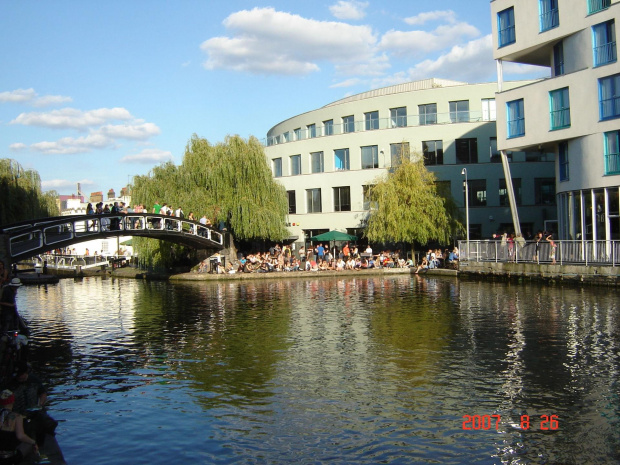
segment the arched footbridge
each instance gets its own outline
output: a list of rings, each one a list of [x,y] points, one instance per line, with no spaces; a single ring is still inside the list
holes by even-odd
[[[224,248],[224,239],[221,233],[199,223],[175,217],[145,213],[127,213],[129,214],[76,215],[39,219],[27,221],[5,226],[0,231],[5,237],[6,256],[11,262],[93,239],[121,236],[133,236],[153,238],[201,249],[214,249],[219,250]]]

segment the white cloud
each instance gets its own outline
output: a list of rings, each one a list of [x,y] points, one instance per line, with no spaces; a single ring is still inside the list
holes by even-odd
[[[379,45],[384,50],[390,51],[398,55],[407,56],[427,53],[444,49],[458,43],[465,38],[473,38],[480,35],[480,31],[475,27],[466,23],[461,22],[448,25],[442,25],[430,32],[418,30],[414,31],[399,31],[391,30],[384,34]]]
[[[56,95],[48,95],[39,97],[37,93],[32,87],[28,89],[18,89],[11,91],[0,92],[0,103],[27,103],[33,106],[40,107],[55,105],[72,101],[71,97]]]
[[[346,20],[358,20],[364,18],[366,14],[364,10],[368,7],[369,3],[353,0],[346,1],[344,0],[340,0],[336,4],[329,7],[329,9],[333,16],[339,19]]]
[[[78,138],[68,137],[62,138],[57,141],[44,141],[33,144],[29,147],[36,151],[46,154],[67,154],[88,153],[95,149],[103,149],[114,145],[114,140],[100,134],[90,134],[90,135]]]
[[[161,132],[159,127],[153,123],[143,123],[139,124],[107,125],[100,128],[95,132],[111,138],[115,138],[139,140],[144,140],[157,135]]]
[[[41,186],[43,190],[57,190],[67,188],[74,188],[78,182],[84,187],[90,185],[94,185],[94,181],[87,179],[76,181],[61,179],[53,179],[51,180],[46,180],[41,182]]]
[[[450,10],[435,10],[437,11],[424,12],[419,14],[415,16],[409,17],[404,19],[405,23],[416,26],[424,24],[429,21],[445,21],[449,23],[453,23],[456,22],[456,15],[454,11]]]
[[[342,88],[351,87],[357,85],[361,83],[361,80],[357,78],[353,78],[330,85],[330,88]]]
[[[18,151],[25,150],[27,147],[27,145],[23,143],[14,143],[9,146],[10,150],[14,151]]]
[[[132,118],[131,114],[125,108],[103,108],[84,112],[80,110],[72,108],[66,108],[43,113],[32,112],[30,113],[22,113],[10,123],[50,128],[75,129],[83,129],[88,127],[100,125],[115,120],[128,120]]]
[[[158,163],[166,161],[171,161],[173,158],[171,152],[157,149],[149,148],[150,149],[145,149],[141,152],[137,154],[129,155],[121,158],[120,162],[125,163],[132,163],[149,164]]]
[[[338,22],[318,21],[269,8],[254,8],[233,13],[224,20],[224,26],[235,33],[233,37],[215,37],[204,41],[200,48],[209,56],[204,64],[206,69],[230,69],[243,72],[266,74],[304,75],[318,71],[320,62],[327,62],[341,66],[346,69],[345,65],[372,61],[376,54],[376,36],[369,26],[356,26]]]

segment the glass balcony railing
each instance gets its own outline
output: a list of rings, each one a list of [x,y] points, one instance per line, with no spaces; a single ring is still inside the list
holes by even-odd
[[[594,47],[593,53],[594,57],[594,67],[614,62],[617,60],[616,45],[616,41]]]
[[[553,130],[561,129],[570,127],[571,123],[570,118],[570,108],[565,108],[559,110],[551,111],[550,116],[550,129]]]
[[[618,118],[620,117],[620,97],[611,97],[613,98],[605,99],[600,101],[600,117],[602,120]]]
[[[620,153],[610,153],[605,155],[605,175],[615,175],[620,174]]]
[[[482,112],[468,111],[460,111],[455,119],[455,112],[442,113],[419,115],[412,115],[396,118],[389,117],[373,120],[373,125],[368,129],[365,120],[354,121],[353,123],[337,124],[329,125],[327,132],[324,127],[317,127],[312,131],[302,129],[290,134],[288,140],[284,135],[285,133],[269,137],[260,141],[266,146],[270,146],[312,138],[375,130],[388,129],[393,129],[422,126],[434,124],[447,124],[491,122],[496,120],[483,119]]]

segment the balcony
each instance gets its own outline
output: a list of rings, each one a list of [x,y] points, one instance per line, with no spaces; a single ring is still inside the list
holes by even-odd
[[[605,175],[615,175],[620,174],[620,153],[616,152],[617,153],[611,153],[605,154]]]

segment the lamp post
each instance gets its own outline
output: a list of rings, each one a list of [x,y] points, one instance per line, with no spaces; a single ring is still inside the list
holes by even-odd
[[[463,167],[461,174],[465,176],[464,187],[465,185],[465,198],[466,220],[466,232],[467,252],[467,259],[469,259],[469,203],[468,188],[467,169]]]

